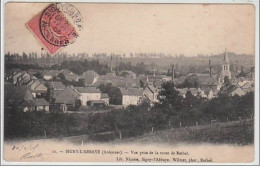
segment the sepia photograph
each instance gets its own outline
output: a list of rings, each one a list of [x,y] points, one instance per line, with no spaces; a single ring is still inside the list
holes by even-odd
[[[44,164],[51,165],[56,163],[92,165],[133,165],[137,164],[146,165],[211,165],[233,164],[252,165],[259,164],[259,75],[259,65],[256,32],[256,17],[258,10],[253,3],[113,3],[67,2],[46,3],[39,2],[10,2],[3,3],[3,34],[1,66],[1,84],[2,164],[22,164],[31,165]]]

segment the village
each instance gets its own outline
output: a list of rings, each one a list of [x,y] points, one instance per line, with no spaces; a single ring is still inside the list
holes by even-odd
[[[129,70],[122,70],[116,74],[110,63],[110,72],[103,74],[99,74],[93,70],[87,70],[79,76],[68,69],[56,70],[42,70],[32,69],[24,70],[14,69],[7,71],[10,73],[5,73],[5,99],[6,109],[16,109],[23,112],[33,112],[37,111],[52,112],[60,112],[67,113],[72,112],[87,111],[90,107],[107,109],[108,108],[113,109],[124,108],[130,105],[138,105],[144,102],[148,102],[151,106],[159,102],[158,98],[163,82],[173,81],[175,88],[184,99],[188,91],[195,97],[201,97],[209,100],[218,96],[219,93],[225,93],[229,96],[237,95],[242,96],[249,92],[254,91],[254,66],[250,71],[239,76],[239,72],[236,74],[230,71],[230,64],[227,50],[223,55],[223,59],[221,64],[219,64],[221,71],[219,72],[214,71],[211,65],[211,60],[208,61],[208,69],[203,73],[194,73],[190,72],[185,75],[179,75],[175,68],[174,64],[170,65],[170,75],[160,74],[153,70],[152,74],[137,74]],[[72,83],[81,81],[81,87]],[[37,77],[40,72],[41,78]]]

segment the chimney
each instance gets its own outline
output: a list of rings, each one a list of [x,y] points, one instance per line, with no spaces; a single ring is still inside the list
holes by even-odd
[[[113,69],[112,68],[112,57],[111,55],[110,67],[110,68],[111,73]]]
[[[174,81],[175,75],[175,69],[173,64],[172,66],[172,81]]]
[[[210,73],[210,77],[212,77],[212,73],[211,60],[209,60],[209,67]]]

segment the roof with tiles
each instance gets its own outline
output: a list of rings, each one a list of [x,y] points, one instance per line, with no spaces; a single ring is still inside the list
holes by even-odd
[[[126,88],[128,89],[124,88],[119,88],[120,91],[122,95],[135,96],[142,96],[143,94],[143,89],[133,88]]]
[[[76,90],[80,93],[101,93],[101,91],[95,87],[75,87]]]
[[[47,70],[43,71],[43,76],[57,76],[59,72],[58,70]]]
[[[13,85],[8,84],[10,85],[5,85],[4,88],[5,95],[5,99],[19,100],[23,100],[23,99],[27,100],[28,99],[32,99],[33,97],[33,96],[28,86],[23,85],[19,86]]]
[[[43,98],[36,98],[38,99],[25,100],[25,103],[30,106],[49,106],[50,104]]]
[[[75,104],[76,99],[77,99],[81,96],[71,88],[69,87],[67,87],[63,90],[59,90],[53,91],[53,98],[55,98],[55,103],[58,104]]]
[[[60,82],[53,82],[55,81],[52,82],[48,85],[50,85],[50,89],[51,88],[54,90],[63,90],[67,87]]]

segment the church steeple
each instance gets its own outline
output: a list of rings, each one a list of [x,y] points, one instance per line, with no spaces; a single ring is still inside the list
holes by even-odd
[[[227,50],[227,49],[226,47],[225,52],[223,62],[225,63],[229,63],[228,55]]]
[[[231,78],[230,66],[228,56],[227,50],[226,48],[224,55],[223,63],[222,64],[222,68],[220,76],[220,82],[223,83],[224,81],[224,77],[227,76],[230,80]]]

